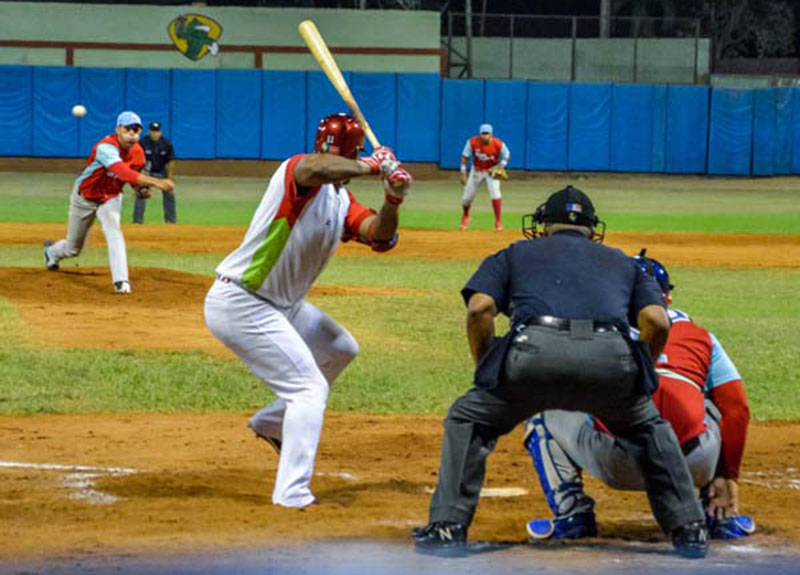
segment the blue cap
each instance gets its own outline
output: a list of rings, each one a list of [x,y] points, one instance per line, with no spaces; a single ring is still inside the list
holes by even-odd
[[[131,111],[124,111],[120,113],[117,119],[117,126],[127,126],[136,125],[143,126],[142,122],[139,116],[135,113]]]
[[[485,123],[480,125],[480,133],[487,133],[492,134],[493,132],[493,128],[491,124]]]

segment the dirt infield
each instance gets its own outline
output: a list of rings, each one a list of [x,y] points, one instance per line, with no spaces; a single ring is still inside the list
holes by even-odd
[[[205,550],[329,536],[406,539],[411,526],[425,521],[430,489],[435,484],[441,434],[440,418],[328,413],[313,485],[322,505],[306,511],[278,508],[268,503],[278,457],[246,429],[245,415],[185,415],[167,414],[0,417],[0,452],[4,462],[95,466],[120,470],[0,468],[0,557],[49,556],[66,553]],[[749,543],[774,549],[800,540],[800,528],[792,512],[800,503],[797,487],[800,465],[800,425],[753,425],[744,466],[749,471],[742,482],[741,504],[757,521],[761,530]],[[528,494],[511,497],[483,497],[471,534],[473,539],[495,541],[525,541],[524,520],[534,516],[546,516],[547,510],[529,459],[522,449],[519,429],[501,440],[489,463],[486,488],[523,488]],[[612,492],[590,480],[587,490],[597,497],[600,540],[633,539],[655,542],[662,539],[649,513],[645,494]]]
[[[278,458],[247,431],[245,414],[178,415],[162,414],[0,417],[0,559],[145,550],[164,552],[203,550],[330,536],[405,539],[411,526],[425,521],[430,488],[435,484],[441,436],[440,417],[328,414],[313,486],[323,505],[305,512],[271,506],[268,502]],[[65,267],[59,274],[33,268],[0,268],[0,295],[18,307],[29,340],[67,347],[89,347],[74,334],[105,331],[112,323],[118,328],[102,347],[196,350],[223,355],[229,353],[210,336],[202,319],[202,302],[212,278],[159,269],[133,268],[133,296],[113,296],[107,269]],[[800,508],[800,424],[755,424],[749,437],[741,489],[742,509],[754,516],[761,530],[750,540],[767,549],[800,544],[800,528],[792,511]],[[664,259],[679,265],[750,267],[800,267],[800,239],[796,236],[717,236],[698,234],[612,234],[608,241],[632,253],[644,244]],[[522,488],[523,495],[483,498],[471,538],[495,541],[524,541],[524,519],[548,513],[518,430],[502,440],[489,465],[486,488]],[[391,257],[479,258],[518,238],[517,233],[407,231]],[[643,494],[611,492],[590,480],[588,490],[597,497],[601,540],[661,540]],[[224,252],[236,245],[244,230],[237,228],[144,226],[125,229],[129,246],[192,253]],[[0,245],[36,244],[63,233],[63,225],[0,225]],[[316,297],[373,295],[407,290],[326,286],[312,291]],[[341,255],[364,254],[363,247],[344,245]],[[102,246],[103,236],[96,232],[92,241]]]
[[[607,234],[606,243],[632,254],[645,246],[660,259],[674,265],[749,268],[800,268],[800,236],[773,234],[724,234],[613,232]],[[499,232],[480,230],[461,231],[404,229],[397,247],[383,257],[406,257],[440,259],[469,259],[482,258],[522,238],[518,229]],[[237,247],[246,229],[233,226],[190,226],[139,225],[124,227],[127,246],[135,248],[157,249],[173,253],[214,253],[225,254]],[[0,224],[0,245],[40,245],[44,238],[61,238],[65,231],[63,224]],[[351,242],[342,245],[336,254],[340,256],[365,255],[365,247]],[[90,235],[89,245],[104,246],[104,238],[98,230]]]

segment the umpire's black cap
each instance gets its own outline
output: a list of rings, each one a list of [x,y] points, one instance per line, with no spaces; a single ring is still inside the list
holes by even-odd
[[[152,131],[161,131],[161,125],[159,122],[155,121],[149,124],[149,130]]]
[[[568,184],[568,186],[552,194],[545,203],[541,219],[545,223],[559,223],[594,227],[598,222],[593,204],[588,196],[582,191]]]

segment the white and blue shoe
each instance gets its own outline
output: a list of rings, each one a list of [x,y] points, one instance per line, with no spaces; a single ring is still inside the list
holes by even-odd
[[[564,518],[552,520],[548,519],[534,519],[527,522],[526,527],[527,532],[532,540],[563,539],[578,539],[592,537],[596,537],[598,533],[594,513],[580,513]]]

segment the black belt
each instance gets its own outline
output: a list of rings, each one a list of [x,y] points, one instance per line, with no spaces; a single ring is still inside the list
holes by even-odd
[[[699,434],[698,435],[682,444],[681,449],[685,457],[686,456],[690,455],[693,451],[699,447],[701,443]]]
[[[571,320],[550,316],[539,316],[530,318],[522,322],[525,326],[530,326],[534,325],[539,326],[546,327],[562,331],[571,331]],[[602,333],[612,331],[619,331],[615,324],[611,322],[599,321],[592,321],[593,332]]]

